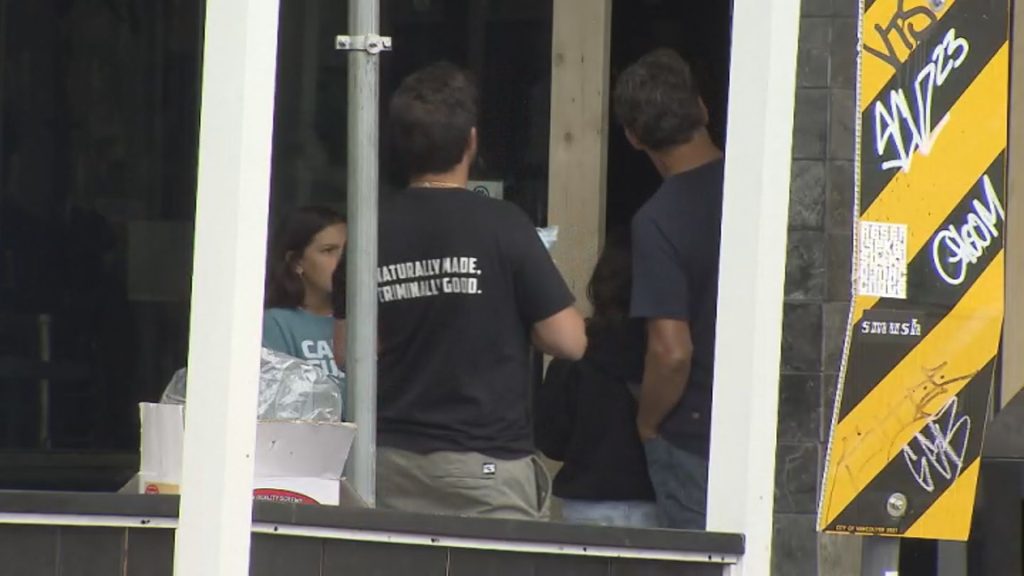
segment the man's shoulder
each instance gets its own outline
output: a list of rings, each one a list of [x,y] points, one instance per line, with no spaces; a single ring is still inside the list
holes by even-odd
[[[474,208],[482,213],[492,215],[496,218],[505,219],[511,223],[520,224],[529,224],[529,218],[525,211],[517,205],[509,201],[496,199],[479,195],[475,195]]]
[[[701,167],[667,178],[652,196],[641,208],[634,217],[634,223],[645,221],[665,224],[669,226],[681,224],[689,218],[701,220],[706,218],[709,207],[715,205],[720,206],[722,195],[722,165],[720,160]]]
[[[382,203],[381,218],[402,218],[408,216],[423,216],[423,210],[441,212],[455,216],[507,220],[529,220],[524,211],[513,203],[488,197],[465,190],[433,195],[428,200],[415,196],[416,192],[404,191],[395,194]],[[456,219],[451,219],[456,225],[465,223]]]
[[[666,198],[664,181],[641,205],[632,216],[631,221],[634,226],[641,223],[648,223],[656,219],[659,211],[663,209]]]
[[[631,224],[634,235],[638,233],[648,232],[661,227],[661,222],[667,217],[671,218],[671,214],[675,211],[671,205],[671,200],[665,192],[663,185],[635,212],[631,220]]]
[[[509,201],[496,199],[474,194],[473,196],[465,199],[464,210],[460,215],[462,221],[455,221],[455,225],[463,225],[474,224],[483,232],[496,235],[503,238],[507,238],[510,232],[516,231],[533,230],[534,226],[530,218],[522,208]]]
[[[634,215],[634,222],[655,221],[670,215],[666,211],[670,213],[686,203],[686,187],[680,181],[680,174],[664,180],[654,192]]]
[[[724,185],[724,159],[720,159],[704,165],[684,175],[681,181],[678,185],[692,192],[692,194],[687,194],[695,204],[704,205],[720,205],[722,200]]]
[[[436,196],[428,202],[400,202],[382,214],[380,225],[380,263],[390,264],[451,253],[470,254],[483,258],[514,258],[522,254],[524,245],[535,232],[534,225],[525,211],[513,203],[466,192],[454,192],[452,198]]]

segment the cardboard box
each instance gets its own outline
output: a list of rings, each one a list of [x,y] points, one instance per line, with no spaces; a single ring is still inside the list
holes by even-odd
[[[352,423],[318,423],[283,421],[262,421],[257,424],[255,456],[254,498],[274,501],[330,505],[338,505],[343,493],[347,493],[342,478],[344,467],[356,430]],[[125,487],[125,491],[152,494],[177,494],[180,490],[184,432],[184,407],[179,405],[142,403],[140,407],[141,427],[141,461],[139,474]]]

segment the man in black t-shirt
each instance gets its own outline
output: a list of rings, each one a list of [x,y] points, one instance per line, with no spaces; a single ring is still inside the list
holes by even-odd
[[[705,528],[708,456],[713,375],[724,156],[711,139],[706,128],[708,116],[687,63],[677,53],[662,49],[648,54],[624,71],[616,84],[613,106],[632,146],[646,153],[665,180],[656,193],[635,215],[632,223],[634,255],[631,316],[646,320],[648,342],[637,422],[638,431],[645,443],[648,465],[663,521],[671,528],[701,529]]]
[[[477,108],[475,88],[462,71],[448,64],[436,64],[407,77],[391,99],[389,114],[394,155],[410,178],[409,187],[382,202],[379,224],[378,306],[379,318],[377,503],[378,508],[518,518],[546,517],[549,479],[534,454],[529,401],[531,343],[544,353],[578,360],[586,348],[583,320],[573,307],[573,298],[528,217],[514,205],[467,191],[468,173],[477,148]],[[336,353],[344,359],[344,264],[335,275]]]

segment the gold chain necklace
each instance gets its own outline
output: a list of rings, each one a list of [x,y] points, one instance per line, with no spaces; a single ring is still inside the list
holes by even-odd
[[[409,188],[462,188],[458,185],[450,182],[439,181],[416,181],[410,183]]]

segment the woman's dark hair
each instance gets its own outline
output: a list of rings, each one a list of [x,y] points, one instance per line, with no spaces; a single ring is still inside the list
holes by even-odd
[[[318,206],[309,206],[300,208],[289,214],[275,232],[270,244],[265,301],[265,308],[295,308],[301,306],[304,300],[305,292],[303,281],[295,271],[295,263],[318,234],[329,226],[345,222],[344,217],[330,208]]]
[[[404,79],[390,100],[389,115],[391,146],[397,164],[407,177],[446,172],[461,162],[468,146],[471,129],[477,126],[478,115],[477,90],[469,74],[452,64],[441,62],[425,67]]]
[[[629,318],[629,310],[631,290],[632,263],[629,230],[614,230],[606,235],[605,245],[598,259],[587,287],[587,295],[593,309],[591,323],[612,323],[624,321]]]

